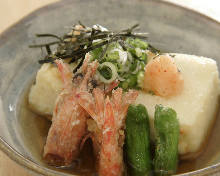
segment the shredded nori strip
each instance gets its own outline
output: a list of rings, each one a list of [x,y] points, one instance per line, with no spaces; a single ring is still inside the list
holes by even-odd
[[[122,47],[126,51],[128,47],[132,47],[125,43],[125,41],[128,37],[133,38],[137,38],[145,40],[147,39],[147,35],[140,35],[144,33],[134,33],[133,31],[139,27],[139,23],[127,29],[118,32],[110,31],[103,31],[98,24],[94,27],[88,27],[79,22],[79,25],[81,25],[80,29],[76,27],[77,25],[72,26],[72,30],[70,33],[66,34],[62,37],[56,36],[58,35],[48,33],[42,34],[36,34],[36,37],[40,37],[40,38],[44,37],[53,38],[57,40],[47,43],[38,44],[28,46],[31,48],[39,48],[46,47],[47,55],[43,59],[39,60],[39,64],[48,63],[52,63],[56,59],[70,59],[70,63],[74,62],[80,59],[82,59],[74,70],[74,72],[81,66],[86,53],[100,47],[106,46],[101,55],[101,59],[105,54],[110,43],[114,42],[118,42]],[[52,52],[50,46],[58,44],[56,52]],[[75,30],[81,33],[78,35],[74,35]],[[101,40],[101,42],[93,43],[97,40]]]

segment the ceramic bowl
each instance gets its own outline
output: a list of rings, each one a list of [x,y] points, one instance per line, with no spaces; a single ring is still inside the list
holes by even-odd
[[[42,8],[34,12],[17,23],[0,35],[0,149],[4,152],[12,159],[36,175],[40,174],[49,176],[54,175],[65,176],[73,174],[68,171],[64,172],[60,170],[51,168],[44,163],[41,156],[48,128],[50,124],[45,118],[39,117],[28,109],[27,104],[27,93],[37,71],[40,66],[37,61],[44,56],[40,49],[30,49],[28,45],[42,42],[34,37],[36,33],[43,33],[47,32],[59,35],[68,32],[70,26],[79,20],[87,25],[100,24],[110,29],[114,30],[126,28],[137,23],[141,24],[141,31],[149,32],[149,41],[156,47],[165,52],[184,53],[214,58],[220,67],[220,24],[213,20],[196,12],[165,2],[152,0],[92,0],[65,0]],[[218,127],[220,128],[220,118],[218,115],[216,124],[205,150],[201,156],[195,161],[189,161],[181,163],[184,166],[181,172],[185,172],[184,167],[191,171],[185,175],[209,175],[216,174],[220,169],[220,143],[218,142],[220,138]]]

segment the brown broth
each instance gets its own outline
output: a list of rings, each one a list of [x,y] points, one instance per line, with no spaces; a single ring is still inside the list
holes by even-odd
[[[59,169],[52,167],[48,166],[45,162],[42,157],[43,149],[51,122],[44,117],[39,116],[30,111],[28,107],[27,92],[21,98],[23,99],[20,105],[20,110],[18,118],[20,125],[21,136],[25,146],[27,150],[31,153],[31,157],[41,165],[56,170],[68,173],[74,174],[78,174],[84,176],[94,176],[95,172],[95,160],[92,153],[91,141],[87,141],[82,151],[78,160],[75,164],[73,169]],[[215,164],[220,161],[220,142],[219,138],[220,130],[220,119],[218,116],[211,131],[211,135],[208,138],[205,146],[200,156],[193,160],[189,160],[181,161],[179,163],[178,173],[184,173],[196,170]]]
[[[178,173],[184,173],[196,170],[201,169],[206,167],[217,163],[220,162],[220,120],[219,113],[218,111],[216,119],[214,122],[212,129],[210,130],[210,134],[205,142],[204,147],[203,147],[200,155],[196,158],[192,160],[184,160],[180,161],[178,171]]]

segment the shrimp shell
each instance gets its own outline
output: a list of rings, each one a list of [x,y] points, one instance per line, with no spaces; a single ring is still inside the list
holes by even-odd
[[[107,98],[104,97],[104,93],[101,89],[97,88],[93,90],[93,95],[86,91],[79,92],[77,95],[78,102],[90,115],[94,119],[102,133],[101,138],[100,146],[100,150],[98,158],[98,170],[99,176],[122,176],[124,172],[123,151],[122,147],[124,143],[124,134],[120,131],[123,131],[125,122],[125,118],[127,111],[129,105],[134,102],[138,95],[138,91],[130,91],[124,94],[121,88],[112,91],[112,96],[111,100],[107,95]]]
[[[78,87],[72,84],[72,73],[66,64],[60,60],[56,60],[55,63],[57,64],[59,72],[60,72],[64,87],[57,99],[53,113],[52,124],[49,131],[45,147],[44,148],[44,157],[48,162],[49,164],[54,165],[70,165],[72,161],[78,157],[80,150],[80,145],[82,138],[86,133],[86,122],[88,115],[86,112],[78,103],[75,95],[76,95],[77,91],[87,90],[87,85],[88,81],[94,74],[97,68],[97,62],[94,62],[89,65],[88,62],[88,55],[85,60],[85,64],[83,66],[83,71],[87,70],[86,74]]]

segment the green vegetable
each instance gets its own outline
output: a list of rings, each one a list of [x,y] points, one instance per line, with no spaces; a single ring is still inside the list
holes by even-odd
[[[107,50],[107,53],[109,53],[113,50],[117,48],[119,48],[120,50],[121,47],[118,42],[112,42],[114,43],[110,43]]]
[[[108,80],[111,79],[112,75],[112,71],[109,67],[105,66],[101,67],[103,68],[98,68],[99,73],[106,79]]]
[[[130,75],[127,80],[129,84],[129,87],[135,87],[137,84],[137,75]]]
[[[136,53],[136,52],[135,48],[128,48],[128,50],[133,58],[134,57],[136,56],[137,58]]]
[[[137,83],[139,88],[143,88],[144,80],[144,73],[145,72],[141,71],[137,74]]]
[[[135,48],[139,48],[143,50],[147,49],[148,47],[148,43],[144,41],[137,38],[133,39],[134,38],[128,38],[127,41],[129,44]]]
[[[135,52],[137,57],[141,57],[142,55],[142,50],[139,48],[135,48]]]
[[[128,109],[126,120],[126,134],[125,145],[125,149],[128,165],[129,172],[131,173],[131,176],[146,176],[150,175],[151,169],[151,164],[150,141],[150,134],[149,119],[148,114],[146,108],[142,105],[130,105]]]
[[[142,55],[140,59],[144,62],[145,65],[147,62],[147,54],[144,52],[142,52]]]
[[[135,61],[131,64],[130,71],[133,72],[137,69],[138,69],[137,66],[138,68],[139,62],[138,60],[133,60]]]
[[[109,62],[105,62],[101,64],[98,69],[98,74],[101,81],[105,83],[110,83],[114,81],[117,77],[118,76],[116,67],[113,63]]]
[[[156,148],[154,162],[154,170],[156,174],[157,175],[161,176],[175,174],[177,168],[178,158],[178,152],[179,130],[179,125],[176,112],[172,109],[170,108],[166,108],[161,105],[156,105],[155,110],[155,119],[154,123],[156,135]]]
[[[119,87],[121,87],[125,90],[127,90],[129,85],[130,84],[126,81],[122,82],[120,82]]]
[[[143,71],[144,71],[146,64],[144,62],[140,62],[140,70]]]
[[[117,51],[113,51],[115,52],[111,52],[107,53],[106,60],[112,62],[117,62],[119,59],[119,52]]]
[[[98,48],[97,48],[91,51],[90,53],[92,57],[92,61],[93,60],[99,59],[103,51],[102,47]]]
[[[128,48],[128,50],[133,57],[137,57],[135,58],[143,61],[146,63],[146,55],[145,51],[148,47],[148,43],[142,40],[138,39],[135,39],[129,38],[125,41],[132,47]]]
[[[140,39],[136,38],[127,38],[124,42],[123,46],[122,44],[118,42],[113,42],[109,44],[106,48],[102,47],[95,49],[91,51],[92,58],[94,61],[94,58],[99,60],[99,62],[102,66],[98,68],[98,70],[100,74],[100,80],[105,83],[110,83],[113,79],[118,79],[120,82],[119,87],[121,87],[125,90],[131,89],[139,89],[143,87],[144,72],[145,66],[147,62],[147,55],[144,51],[149,47],[148,43]],[[104,66],[102,64],[104,63],[110,63],[114,65],[114,67],[107,65],[109,66]],[[115,71],[116,69],[117,74],[111,74]]]

